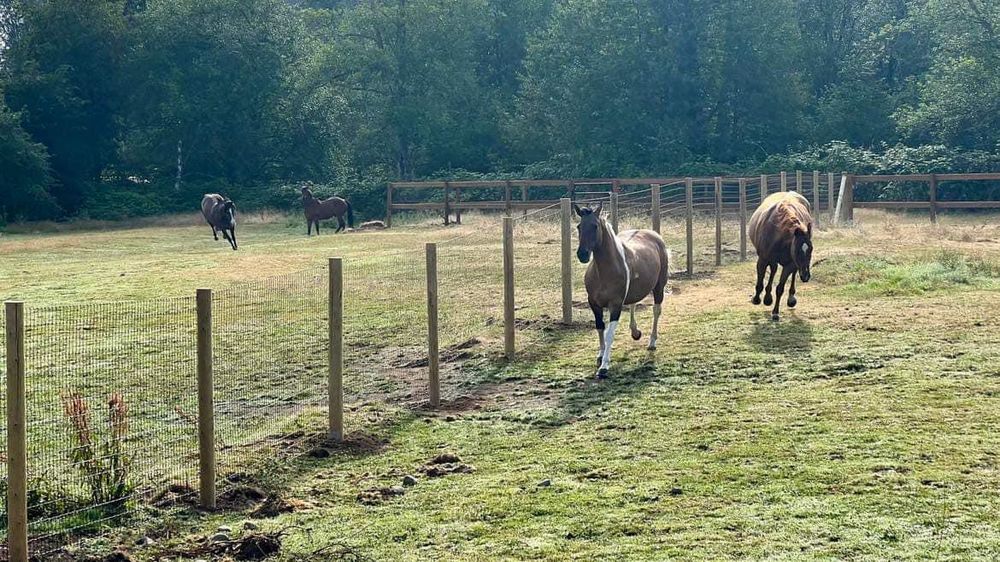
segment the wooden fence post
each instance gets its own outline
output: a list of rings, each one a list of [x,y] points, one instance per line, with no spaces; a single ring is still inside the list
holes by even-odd
[[[747,239],[746,234],[747,212],[747,203],[746,190],[747,180],[744,178],[739,178],[739,217],[740,239],[740,249],[741,261],[746,261],[747,255]]]
[[[655,184],[651,186],[651,226],[653,231],[660,233],[661,229],[661,220],[660,213],[661,185]]]
[[[783,171],[780,174],[780,192],[788,192],[787,186],[788,188],[787,181],[787,172]]]
[[[455,220],[456,224],[461,225],[462,223],[462,211],[459,206],[461,202],[462,192],[463,191],[459,188],[454,189],[455,196],[454,200],[456,205],[455,208]]]
[[[514,361],[515,347],[515,316],[514,269],[513,222],[513,217],[503,217],[503,262],[504,284],[504,348],[506,358],[510,361]]]
[[[7,301],[5,305],[6,322],[7,446],[7,545],[9,560],[13,562],[28,562],[27,471],[26,432],[26,406],[24,306],[22,302]]]
[[[512,184],[508,179],[505,183],[504,201],[505,203],[505,212],[506,216],[512,216]]]
[[[845,192],[845,207],[847,220],[849,224],[853,224],[854,218],[854,202],[855,178],[853,174],[848,174],[847,188]]]
[[[936,174],[931,174],[929,181],[930,216],[932,224],[937,224],[937,216],[938,210],[937,201],[938,179]]]
[[[821,212],[820,203],[820,171],[814,171],[813,174],[812,190],[813,198],[813,217],[817,227],[819,226],[819,217]]]
[[[610,215],[612,228],[616,234],[619,232],[619,194],[613,191],[610,195]]]
[[[444,223],[447,227],[450,223],[450,186],[449,182],[444,182]]]
[[[693,240],[693,179],[689,177],[685,179],[686,213],[686,231],[687,271],[688,275],[693,275],[694,271]]]
[[[561,275],[562,297],[562,323],[568,325],[572,323],[573,312],[572,307],[572,261],[571,234],[572,204],[570,198],[562,198],[560,202],[561,210]]]
[[[761,202],[767,197],[769,188],[769,178],[767,174],[762,174],[760,179],[761,183],[760,190]]]
[[[527,203],[528,201],[528,189],[527,185],[522,185],[521,189],[522,195],[522,202]],[[523,216],[527,217],[528,213],[528,209],[526,205],[523,211]]]
[[[828,172],[828,209],[831,219],[831,223],[835,223],[836,219],[835,212],[835,174],[831,172]]]
[[[430,406],[435,408],[439,406],[440,397],[439,378],[439,337],[437,260],[436,243],[426,243],[426,253],[427,312],[428,328],[428,356],[429,378],[429,400]],[[504,217],[505,224],[512,219]]]
[[[392,221],[392,211],[393,199],[392,195],[393,189],[391,182],[387,187],[386,196],[386,226],[387,228],[391,227]]]
[[[197,313],[197,359],[198,405],[199,462],[200,490],[200,502],[203,509],[213,510],[216,506],[216,472],[214,422],[212,317],[212,289],[197,289],[196,297]]]
[[[803,187],[804,187],[803,182],[803,172],[800,170],[796,170],[796,178],[795,191],[801,194],[805,195]]]
[[[715,216],[716,222],[715,245],[716,266],[722,266],[722,177],[715,177]]]
[[[328,297],[329,376],[328,383],[328,394],[329,440],[336,442],[342,441],[344,436],[343,415],[343,279],[342,257],[329,258]]]

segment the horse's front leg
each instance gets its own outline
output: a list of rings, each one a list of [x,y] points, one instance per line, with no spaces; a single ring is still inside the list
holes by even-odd
[[[307,220],[307,236],[311,236],[312,232],[312,221],[308,219]]]
[[[763,302],[764,306],[769,306],[773,303],[772,294],[772,290],[774,278],[777,271],[778,265],[775,263],[769,265],[770,268],[770,272],[765,290],[765,294]]]
[[[775,290],[775,294],[774,307],[772,311],[772,320],[776,321],[779,320],[779,308],[781,299],[784,292],[784,288],[787,281],[788,276],[792,273],[793,269],[792,267],[782,267],[781,275],[777,286]]]
[[[231,245],[233,250],[236,251],[238,248],[238,246],[235,233],[235,227],[234,227],[230,229],[230,234],[229,236]]]
[[[751,300],[751,304],[757,305],[761,304],[761,300],[760,295],[764,288],[764,280],[767,270],[767,265],[762,258],[758,258],[757,267],[757,279],[755,288],[755,292]]]
[[[796,290],[796,272],[792,272],[790,276],[791,282],[787,304],[789,308],[793,308],[797,305]]]
[[[604,335],[605,331],[605,325],[603,317],[603,308],[591,301],[590,306],[595,318],[595,326],[599,339],[599,352],[597,356],[597,365],[600,366],[602,362],[604,353],[605,343]]]
[[[610,361],[613,344],[614,335],[622,312],[621,306],[610,307],[610,320],[605,331],[604,338],[604,345],[602,361],[597,374],[597,377],[602,379],[607,377],[610,367]]]
[[[637,341],[642,338],[642,332],[638,329],[637,324],[635,318],[636,305],[634,304],[629,306],[630,316],[630,330],[632,338]]]

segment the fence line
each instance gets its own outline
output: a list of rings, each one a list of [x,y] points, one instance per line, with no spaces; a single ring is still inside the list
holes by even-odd
[[[621,228],[658,228],[689,272],[747,258],[746,217],[768,193],[782,189],[782,176],[662,180],[638,191],[621,190],[623,179],[606,192],[574,192],[592,198],[566,197],[438,242],[350,259],[330,259],[326,273],[316,268],[173,299],[46,306],[23,305],[24,330],[17,330],[18,313],[6,308],[8,398],[2,403],[8,419],[4,457],[8,474],[8,553],[16,557],[18,539],[30,536],[32,553],[45,554],[80,531],[99,528],[103,523],[141,514],[141,504],[159,502],[170,489],[172,506],[182,506],[198,495],[207,508],[231,483],[230,476],[270,457],[289,421],[305,411],[325,409],[329,438],[340,441],[352,432],[351,419],[344,419],[344,403],[428,403],[434,408],[473,384],[466,374],[452,366],[472,347],[513,360],[526,349],[546,342],[560,327],[590,320],[572,253],[573,203],[602,203]],[[816,213],[841,206],[844,221],[863,203],[854,203],[854,186],[861,181],[885,181],[885,176],[842,176],[816,172],[783,179],[787,188],[797,188],[810,199]],[[25,471],[17,466],[17,338],[24,340]],[[19,493],[18,472],[24,472],[25,493]]]

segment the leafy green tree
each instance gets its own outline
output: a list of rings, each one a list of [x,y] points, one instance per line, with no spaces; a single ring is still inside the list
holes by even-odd
[[[50,192],[68,213],[78,211],[91,184],[99,179],[107,166],[115,161],[118,136],[118,118],[123,98],[123,88],[119,80],[124,44],[124,22],[120,2],[89,0],[82,2],[19,2],[14,5],[19,23],[3,60],[6,102],[12,110],[21,113],[24,128],[34,140],[45,145],[50,155],[52,172],[56,180]]]
[[[48,191],[51,180],[47,153],[44,146],[31,140],[27,132],[22,128],[19,115],[10,111],[0,98],[0,170],[4,171],[0,179],[0,217],[4,220],[54,218],[62,213]]]

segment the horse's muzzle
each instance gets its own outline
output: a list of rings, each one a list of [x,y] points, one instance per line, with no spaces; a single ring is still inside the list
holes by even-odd
[[[591,257],[591,252],[582,248],[578,248],[577,252],[577,256],[580,262],[585,264],[589,262]]]

